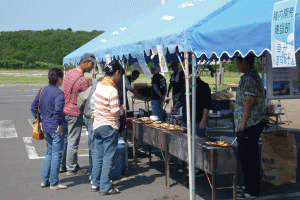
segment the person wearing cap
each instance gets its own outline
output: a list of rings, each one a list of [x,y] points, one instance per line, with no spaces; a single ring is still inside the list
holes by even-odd
[[[92,70],[97,62],[95,55],[90,53],[86,53],[81,56],[81,60],[79,66],[76,68],[69,70],[66,75],[63,87],[63,89],[65,100],[65,104],[63,110],[65,116],[65,120],[67,125],[68,131],[66,135],[63,153],[60,170],[61,173],[67,171],[66,176],[79,175],[83,175],[88,174],[86,170],[80,168],[78,164],[78,147],[80,140],[81,133],[83,122],[83,116],[77,107],[77,99],[78,93],[85,91],[89,86],[88,80],[84,77],[84,73],[89,72]]]
[[[237,61],[237,67],[244,75],[242,76],[238,86],[235,103],[234,119],[237,129],[238,156],[244,176],[244,182],[237,195],[238,200],[239,199],[257,198],[260,188],[260,183],[261,177],[260,177],[259,154],[259,148],[258,143],[260,135],[265,125],[265,98],[266,100],[263,82],[258,73],[253,66],[255,57],[251,52],[244,58],[238,56],[236,57]]]
[[[153,75],[151,83],[152,85],[151,95],[151,99],[152,115],[154,115],[158,117],[160,121],[163,121],[163,103],[165,100],[165,98],[167,90],[166,83],[166,79],[159,73],[160,71],[160,66],[156,64],[153,64],[150,69],[150,71]]]
[[[173,102],[173,106],[175,105],[177,100],[178,100],[180,93],[185,84],[184,76],[184,72],[178,67],[178,63],[176,62],[172,62],[170,66],[172,69],[174,73],[171,75],[170,82],[168,90],[167,97],[169,97],[169,94],[172,88],[173,88],[172,95]]]
[[[124,104],[120,105],[117,86],[125,72],[121,65],[118,63],[113,62],[105,67],[106,75],[102,81],[97,85],[96,90],[92,97],[91,101],[94,101],[94,105],[91,109],[93,124],[93,140],[92,157],[93,161],[92,182],[91,192],[96,192],[100,191],[100,195],[111,195],[120,193],[118,190],[113,188],[109,177],[112,167],[113,158],[117,149],[119,130],[120,125],[119,118],[127,108]]]

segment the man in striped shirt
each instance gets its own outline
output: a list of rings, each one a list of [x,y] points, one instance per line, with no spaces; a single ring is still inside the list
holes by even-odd
[[[111,63],[105,67],[106,75],[103,80],[98,84],[95,92],[92,97],[95,103],[92,109],[92,120],[94,120],[93,127],[93,140],[92,157],[93,161],[92,182],[91,192],[96,192],[100,190],[101,195],[119,194],[118,190],[113,188],[109,177],[112,167],[113,158],[117,149],[119,128],[120,127],[119,118],[123,114],[126,107],[123,103],[120,107],[119,102],[118,89],[117,85],[121,80],[121,78],[125,71],[119,63]]]
[[[85,91],[89,86],[88,80],[84,77],[84,73],[89,72],[94,68],[95,63],[97,63],[95,55],[90,53],[85,53],[87,54],[82,55],[80,63],[78,67],[68,71],[66,75],[63,87],[63,90],[65,98],[65,104],[63,110],[65,115],[65,119],[68,129],[68,134],[66,134],[65,142],[62,159],[60,170],[61,173],[67,171],[66,176],[78,175],[83,175],[87,174],[87,171],[79,168],[78,162],[78,148],[83,122],[83,116],[77,107],[77,99],[78,93]]]

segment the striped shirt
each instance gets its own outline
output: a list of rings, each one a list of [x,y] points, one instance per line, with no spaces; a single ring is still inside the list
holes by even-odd
[[[123,116],[123,112],[120,108],[119,103],[119,98],[117,89],[111,86],[107,85],[105,85],[100,82],[97,86],[96,90],[93,95],[91,100],[92,102],[94,98],[95,105],[94,109],[92,106],[92,113],[94,116],[93,130],[94,130],[101,126],[110,126],[116,129],[119,129],[120,124],[119,122],[119,118],[122,114]]]
[[[63,111],[64,113],[69,115],[78,117],[82,115],[77,107],[77,99],[78,93],[85,91],[89,86],[89,82],[88,81],[83,75],[84,74],[75,68],[68,71],[64,80],[63,89],[64,94],[65,98],[65,105]],[[83,76],[76,80],[79,76]],[[71,88],[74,83],[73,87],[71,91]],[[75,80],[76,82],[74,85]]]

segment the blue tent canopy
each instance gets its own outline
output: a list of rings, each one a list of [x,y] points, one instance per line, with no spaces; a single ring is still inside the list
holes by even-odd
[[[124,21],[126,28],[121,34],[111,34],[114,30],[112,29],[94,39],[89,43],[94,43],[94,40],[107,40],[101,44],[87,44],[83,52],[81,49],[79,56],[86,52],[90,52],[94,53],[99,57],[105,59],[105,54],[110,54],[122,58],[124,55],[126,58],[135,57],[135,45],[142,45],[143,49],[150,55],[152,49],[157,49],[157,45],[161,45],[167,55],[167,59],[174,58],[171,53],[185,51],[192,51],[196,53],[198,57],[203,56],[211,57],[212,54],[218,57],[232,57],[236,52],[240,52],[244,57],[250,50],[257,55],[261,55],[265,51],[271,51],[271,26],[272,14],[274,3],[282,1],[280,0],[214,0],[200,1],[172,0],[165,4],[134,18]],[[296,49],[299,50],[300,46],[299,36],[300,28],[299,24],[300,20],[300,5],[298,4],[296,9],[295,30],[295,41]],[[74,52],[64,57],[64,63],[67,62],[69,57],[72,61]],[[123,27],[120,24],[113,28]]]

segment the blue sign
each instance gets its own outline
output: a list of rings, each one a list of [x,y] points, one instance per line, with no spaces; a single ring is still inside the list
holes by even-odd
[[[273,67],[275,68],[296,66],[295,53],[295,32],[294,34],[295,26],[295,17],[297,0],[288,0],[280,2],[274,4],[273,14],[272,18],[271,37],[272,64]]]

